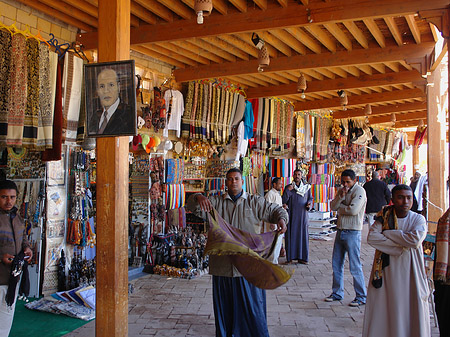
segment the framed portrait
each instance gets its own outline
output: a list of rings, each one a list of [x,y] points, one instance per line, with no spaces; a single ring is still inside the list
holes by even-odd
[[[85,91],[87,131],[87,136],[92,137],[128,136],[137,134],[136,90],[135,89],[135,65],[134,60],[89,64],[84,65],[85,83]]]

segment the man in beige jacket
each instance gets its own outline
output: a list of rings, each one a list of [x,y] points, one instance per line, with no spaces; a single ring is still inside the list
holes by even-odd
[[[246,280],[233,265],[227,256],[215,256],[210,256],[209,273],[213,275],[213,301],[216,329],[216,336],[220,337],[235,336],[249,336],[268,337],[265,290],[257,288]],[[215,208],[224,220],[235,227],[253,234],[259,233],[258,227],[262,221],[276,224],[280,233],[286,232],[286,224],[288,220],[287,212],[280,206],[269,202],[259,195],[250,195],[243,191],[243,182],[241,170],[234,168],[227,171],[226,180],[227,193],[222,196],[212,196],[208,198],[200,194],[191,195],[186,204],[186,208],[201,217],[206,218],[205,213]]]

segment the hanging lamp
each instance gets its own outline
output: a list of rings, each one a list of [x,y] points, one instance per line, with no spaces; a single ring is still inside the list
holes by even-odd
[[[203,24],[203,18],[204,16],[208,16],[212,13],[213,5],[212,0],[195,0],[194,7],[195,12],[197,15],[197,23],[199,24]]]
[[[365,109],[364,107],[364,112],[366,116],[369,115],[373,114],[372,113],[371,105],[370,104],[366,104]]]
[[[337,93],[340,99],[340,103],[343,108],[344,111],[347,110],[348,98],[346,92],[343,90],[339,90]]]
[[[302,73],[298,79],[297,86],[297,91],[301,93],[301,98],[304,99],[305,97],[305,91],[307,88],[307,84],[306,79]]]
[[[395,113],[392,113],[391,118],[391,122],[395,123],[396,122],[396,118]]]
[[[422,120],[420,120],[418,126],[422,128],[424,125],[424,121]]]
[[[258,64],[259,64],[258,68],[258,72],[263,72],[265,67],[269,66],[270,62],[270,59],[268,51],[266,46],[264,44],[260,50],[259,49],[258,56]]]

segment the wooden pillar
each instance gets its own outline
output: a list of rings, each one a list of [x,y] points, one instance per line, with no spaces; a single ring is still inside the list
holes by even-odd
[[[445,134],[446,136],[445,120],[446,118],[445,111],[447,96],[442,92],[441,83],[441,78],[442,68],[447,65],[440,64],[435,70],[427,79],[429,84],[427,87],[427,103],[428,117],[427,122],[428,128],[427,133],[428,155],[428,170],[429,198],[430,202],[444,210],[445,206],[446,180],[445,173],[445,158],[446,145]],[[431,204],[428,204],[428,221],[437,222],[443,212]],[[429,232],[434,233],[436,228],[435,224],[429,222]]]
[[[97,275],[96,322],[96,336],[117,336],[124,337],[128,336],[128,183],[129,177],[128,154],[129,146],[128,137],[106,137],[97,139]],[[130,0],[98,0],[99,21],[98,34],[98,56],[99,62],[126,60],[130,58]]]

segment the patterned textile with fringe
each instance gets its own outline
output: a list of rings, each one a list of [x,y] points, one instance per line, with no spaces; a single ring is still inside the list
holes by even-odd
[[[449,265],[450,257],[450,207],[438,221],[436,236],[436,263],[434,271],[434,280],[438,282],[442,282],[443,284],[450,285],[450,269]]]
[[[279,233],[275,231],[268,232],[263,234],[252,234],[241,230],[227,223],[220,216],[215,209],[210,213],[208,213],[208,218],[210,225],[207,244],[204,253],[211,255],[229,256],[233,264],[245,278],[249,282],[261,289],[274,289],[282,285],[288,281],[293,273],[293,271],[289,272],[265,259],[273,252]]]
[[[385,267],[389,266],[389,255],[382,252],[376,249],[373,265],[373,269],[371,275],[373,275],[372,284],[376,289],[381,288],[382,284],[382,271]],[[382,223],[382,227],[383,231],[386,230],[398,229],[398,224],[397,217],[395,211],[394,206],[387,206],[377,213],[375,220]]]

